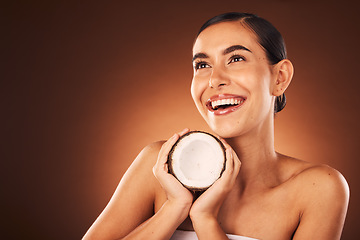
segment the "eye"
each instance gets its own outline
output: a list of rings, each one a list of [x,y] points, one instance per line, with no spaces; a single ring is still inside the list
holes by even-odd
[[[208,68],[211,66],[205,62],[201,61],[200,62],[196,62],[194,65],[195,70],[198,70],[204,68]]]
[[[234,55],[230,58],[229,65],[231,63],[245,61],[245,58],[242,56],[238,55]]]

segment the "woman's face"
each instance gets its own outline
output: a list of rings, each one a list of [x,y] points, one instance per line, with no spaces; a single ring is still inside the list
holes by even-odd
[[[257,40],[255,34],[246,28],[238,22],[223,22],[211,26],[205,29],[198,37],[195,42],[193,49],[193,60],[194,72],[191,89],[191,93],[194,101],[199,111],[210,127],[214,132],[222,137],[226,138],[238,136],[244,134],[253,129],[260,129],[269,118],[273,118],[274,98],[272,90],[275,81],[272,72],[272,66],[268,63],[265,52]]]

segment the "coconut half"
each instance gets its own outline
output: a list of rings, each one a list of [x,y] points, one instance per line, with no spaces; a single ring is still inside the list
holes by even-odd
[[[180,137],[169,152],[168,159],[169,172],[175,176],[184,186],[190,190],[197,191],[205,190],[213,184],[221,175],[225,168],[226,159],[225,148],[221,141],[217,138],[209,133],[198,131],[192,131]]]

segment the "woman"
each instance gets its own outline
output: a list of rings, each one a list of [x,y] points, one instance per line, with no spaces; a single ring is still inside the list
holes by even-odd
[[[168,172],[166,161],[169,150],[179,137],[190,130],[179,132],[165,142],[157,142],[146,147],[137,157],[124,176],[108,205],[85,235],[84,239],[241,239],[318,239],[340,239],[347,208],[349,193],[347,183],[339,172],[327,166],[313,164],[279,154],[274,150],[274,114],[285,106],[284,92],[290,83],[293,73],[293,66],[286,56],[285,46],[281,35],[269,22],[252,14],[240,13],[227,13],[215,17],[206,22],[200,30],[193,47],[194,74],[191,89],[193,99],[200,113],[213,131],[221,137],[226,149],[226,168],[221,178],[217,181],[197,199],[172,176]],[[240,104],[216,106],[215,101],[224,99],[230,103],[232,98]]]

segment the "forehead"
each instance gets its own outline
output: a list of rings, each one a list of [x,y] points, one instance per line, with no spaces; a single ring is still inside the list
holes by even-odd
[[[200,33],[195,42],[193,48],[193,53],[217,51],[217,50],[221,51],[232,45],[242,45],[253,51],[257,50],[262,51],[262,49],[259,43],[255,34],[250,30],[238,21],[234,21],[232,22],[224,22],[215,24],[207,28]]]

